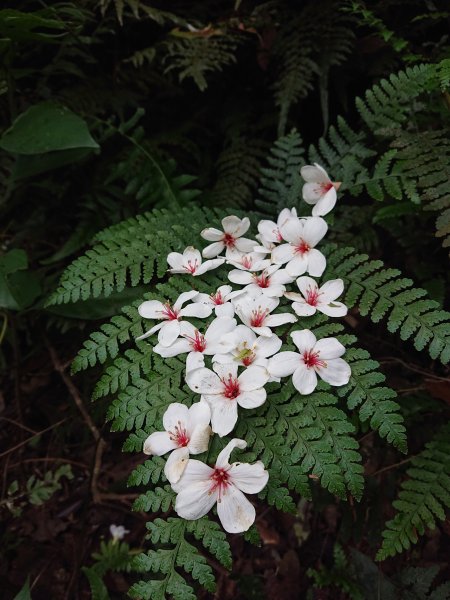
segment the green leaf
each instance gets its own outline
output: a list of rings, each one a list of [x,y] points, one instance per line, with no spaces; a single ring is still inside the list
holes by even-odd
[[[20,310],[31,305],[36,298],[40,293],[41,289],[40,284],[35,274],[26,270],[28,266],[28,262],[26,252],[20,249],[12,249],[0,258],[0,307],[12,310]]]
[[[10,152],[22,155],[34,155],[48,152],[80,148],[99,148],[98,144],[93,139],[84,120],[65,107],[49,102],[44,102],[33,106],[19,116],[8,130],[0,137],[0,148]]]
[[[50,11],[46,10],[41,10],[33,12],[24,12],[12,9],[5,9],[0,11],[0,36],[9,40],[17,42],[23,42],[36,40],[52,42],[66,33],[60,31],[65,29],[65,24],[60,20],[48,18]],[[51,30],[55,30],[54,34]]]
[[[14,600],[32,600],[30,589],[29,580],[29,575],[24,585],[17,595],[15,596]]]

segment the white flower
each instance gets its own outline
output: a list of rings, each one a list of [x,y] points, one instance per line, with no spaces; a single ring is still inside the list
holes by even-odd
[[[323,238],[327,231],[328,227],[324,219],[317,217],[311,217],[304,219],[289,219],[281,226],[280,230],[283,237],[288,243],[276,247],[272,252],[272,259],[274,263],[279,264],[287,263],[285,268],[289,275],[296,276],[301,275],[307,272],[312,276],[319,277],[323,274],[326,266],[326,260],[322,253],[315,248],[319,241]]]
[[[189,245],[183,252],[183,254],[176,252],[171,252],[167,257],[167,261],[171,268],[168,270],[172,273],[190,274],[194,276],[201,275],[210,270],[217,268],[225,262],[225,259],[215,259],[202,263],[202,259],[200,251]]]
[[[211,423],[213,432],[218,433],[221,437],[231,432],[237,422],[238,412],[238,405],[247,409],[259,407],[266,401],[266,392],[263,386],[267,383],[269,376],[266,370],[259,366],[250,366],[237,376],[238,364],[223,364],[215,363],[213,367],[214,371],[207,368],[201,368],[188,372],[186,376],[186,381],[189,387],[195,392],[202,394],[202,399],[207,401],[211,409]]]
[[[262,253],[253,252],[249,254],[233,254],[228,260],[227,258],[227,263],[232,265],[238,268],[239,270],[256,272],[264,269],[269,266],[270,266],[271,262],[269,259],[265,259],[261,254]]]
[[[204,365],[203,355],[213,355],[219,353],[224,346],[222,340],[224,335],[235,329],[237,323],[234,318],[226,317],[220,317],[213,320],[203,335],[191,323],[184,321],[181,324],[181,337],[176,340],[171,346],[167,347],[160,344],[154,347],[154,352],[165,358],[180,355],[178,354],[189,353],[187,358],[186,369],[188,371]]]
[[[242,220],[235,216],[226,216],[222,221],[223,231],[213,228],[204,229],[200,235],[205,239],[214,242],[202,250],[202,253],[205,258],[212,258],[220,254],[226,247],[226,257],[231,259],[236,251],[246,253],[251,252],[255,244],[252,240],[242,237],[250,227],[250,220],[246,217]]]
[[[315,163],[313,165],[308,165],[301,168],[301,175],[306,182],[303,187],[302,191],[303,199],[309,204],[315,205],[312,212],[312,216],[323,216],[329,213],[335,206],[337,198],[337,192],[342,182],[332,182],[327,173],[319,164]]]
[[[116,524],[111,524],[109,530],[111,535],[113,539],[113,543],[116,543],[124,538],[125,535],[130,532],[129,530],[125,529],[125,527],[121,525],[120,526],[114,525]]]
[[[279,353],[269,360],[268,370],[271,375],[277,377],[285,377],[291,375],[295,388],[303,395],[312,393],[317,385],[317,375],[333,386],[339,386],[346,385],[350,378],[351,370],[347,362],[340,358],[345,352],[344,346],[335,338],[324,338],[317,341],[313,333],[307,329],[293,332],[291,336],[300,353],[288,351]]]
[[[210,295],[204,293],[200,293],[195,297],[194,302],[204,304],[214,310],[217,317],[221,317],[225,316],[232,317],[234,316],[234,306],[230,301],[232,297],[234,297],[235,293],[230,285],[224,285],[219,287],[215,293]]]
[[[221,353],[214,356],[212,361],[224,364],[228,364],[234,361],[241,366],[248,367],[251,365],[261,366],[266,368],[268,363],[268,358],[278,352],[282,345],[282,340],[274,334],[270,337],[257,337],[253,331],[244,325],[239,325],[231,332],[223,336],[219,345]]]
[[[290,283],[294,280],[294,277],[290,276],[285,269],[281,269],[279,265],[273,265],[266,268],[260,273],[254,273],[238,270],[232,270],[228,275],[229,279],[234,283],[245,285],[241,292],[245,292],[252,296],[257,296],[261,294],[271,297],[282,297],[286,289],[285,284]]]
[[[157,331],[159,331],[158,338],[159,343],[164,346],[170,346],[180,334],[180,321],[185,317],[193,317],[204,318],[209,316],[212,311],[212,307],[199,303],[192,303],[182,309],[182,307],[185,302],[194,298],[198,295],[198,291],[182,292],[172,307],[168,302],[164,304],[158,300],[144,301],[138,308],[139,313],[143,318],[163,320],[157,324],[144,334],[136,339],[141,340],[147,338]]]
[[[230,455],[235,446],[243,450],[247,445],[244,440],[232,439],[219,454],[214,469],[197,460],[189,460],[183,475],[176,485],[172,486],[177,495],[175,506],[175,510],[180,517],[189,520],[196,520],[207,514],[216,502],[218,515],[222,525],[227,533],[239,533],[248,530],[255,520],[255,509],[243,493],[252,494],[260,492],[267,484],[269,476],[261,461],[252,464],[244,463],[237,463],[229,464]]]
[[[200,401],[189,408],[181,403],[174,403],[170,404],[163,416],[163,424],[165,431],[153,433],[145,440],[143,450],[145,454],[160,456],[172,451],[165,465],[164,472],[169,482],[174,483],[179,480],[186,466],[190,454],[198,454],[207,451],[211,432],[210,424],[211,412],[207,403]]]
[[[262,243],[262,247],[258,247],[258,251],[265,251],[267,252],[271,250],[278,244],[284,241],[279,228],[285,223],[288,218],[297,218],[297,213],[295,208],[289,209],[286,208],[281,211],[279,215],[276,223],[269,220],[261,220],[258,224],[258,229],[259,233],[255,237]]]
[[[270,314],[279,304],[279,299],[275,298],[270,298],[263,295],[256,297],[246,295],[242,297],[238,297],[235,303],[235,311],[243,323],[253,330],[256,333],[265,337],[269,337],[273,335],[271,328],[287,323],[293,323],[298,320],[294,315],[289,313],[275,314]]]
[[[292,292],[288,292],[284,294],[286,298],[293,301],[292,307],[298,316],[307,316],[315,314],[317,310],[331,317],[338,317],[345,316],[348,311],[347,307],[342,303],[335,300],[343,293],[344,287],[342,279],[331,280],[327,282],[319,288],[317,282],[308,276],[302,276],[297,279],[296,283],[301,293]]]

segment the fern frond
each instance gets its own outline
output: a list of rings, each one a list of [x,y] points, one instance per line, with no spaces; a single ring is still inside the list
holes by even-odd
[[[419,535],[423,535],[426,528],[432,528],[436,527],[436,521],[445,519],[445,509],[450,509],[450,424],[446,424],[438,433],[431,442],[429,442],[421,453],[412,459],[411,466],[407,471],[408,479],[403,482],[397,499],[393,504],[397,512],[396,516],[386,524],[386,528],[383,532],[383,543],[377,555],[377,560],[382,560],[410,548],[411,544],[417,543]]]
[[[224,533],[216,523],[205,517],[196,521],[188,521],[178,518],[170,517],[166,520],[159,519],[146,523],[149,530],[148,537],[154,546],[162,545],[164,547],[141,554],[134,559],[133,566],[136,571],[149,574],[149,579],[133,585],[129,592],[131,598],[141,598],[151,600],[164,600],[167,594],[177,600],[195,600],[196,596],[193,589],[175,569],[180,569],[197,581],[210,592],[215,592],[215,579],[211,568],[206,559],[192,542],[197,541],[226,568],[231,568],[231,552]],[[156,574],[159,578],[151,580],[152,574]]]
[[[397,128],[414,114],[417,109],[414,104],[415,98],[428,91],[438,89],[439,85],[436,65],[430,64],[421,64],[406,69],[396,74],[391,74],[389,79],[383,79],[366,92],[363,98],[356,98],[356,104],[361,116],[371,131],[380,133],[384,130],[391,130]]]
[[[205,37],[198,36],[182,38],[174,37],[165,43],[166,54],[163,59],[165,66],[165,74],[174,71],[178,74],[178,78],[181,83],[187,78],[192,78],[200,90],[204,91],[208,85],[206,76],[209,72],[222,71],[224,67],[236,62],[236,53],[238,45],[243,39],[239,36],[230,34]]]
[[[141,283],[149,283],[155,275],[161,279],[167,270],[166,255],[171,250],[179,251],[185,248],[199,232],[217,218],[216,213],[211,210],[193,206],[180,209],[176,211],[158,210],[133,218],[111,227],[102,232],[95,238],[96,244],[83,256],[76,260],[67,268],[60,281],[60,285],[47,301],[47,305],[59,304],[84,300],[90,297],[109,296],[114,290],[122,291],[128,283],[134,287]]]
[[[267,159],[268,167],[261,168],[261,186],[259,190],[260,198],[256,200],[257,207],[265,214],[271,218],[285,207],[298,207],[300,195],[303,183],[300,174],[300,168],[304,163],[304,151],[301,137],[295,129],[292,132],[276,141]]]
[[[357,253],[351,248],[338,249],[336,246],[330,245],[323,249],[328,257],[327,278],[342,278],[346,284],[345,304],[350,307],[358,305],[361,316],[367,316],[376,323],[387,317],[387,329],[392,333],[399,331],[402,340],[412,339],[417,350],[427,349],[432,358],[439,358],[445,365],[450,359],[450,334],[448,325],[450,314],[442,310],[437,302],[427,298],[427,292],[421,288],[414,288],[412,280],[402,277],[401,272],[396,269],[386,269],[381,261],[372,260],[366,255]]]

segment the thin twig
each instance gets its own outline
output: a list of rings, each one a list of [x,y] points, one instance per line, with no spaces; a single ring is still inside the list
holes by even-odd
[[[29,432],[30,433],[34,434],[38,433],[34,430],[22,424],[15,420],[2,416],[1,418],[0,416],[0,420],[3,420],[15,425],[16,426],[20,428]]]
[[[21,442],[15,446],[0,454],[0,458],[9,454],[13,452],[19,448],[25,445],[33,439],[53,429],[69,419],[65,418],[50,426],[45,429],[38,432]]]
[[[55,370],[59,373],[69,392],[77,407],[81,413],[95,440],[97,443],[101,438],[100,432],[91,418],[85,407],[78,390],[70,378],[65,371],[66,366],[60,361],[54,349],[48,341],[45,341]]]
[[[395,362],[400,364],[410,371],[418,373],[423,375],[431,379],[440,381],[444,381],[449,384],[450,379],[445,377],[441,377],[429,372],[414,365],[407,363],[401,359],[396,357],[389,356],[378,359],[380,363]]]
[[[411,456],[399,462],[385,467],[375,472],[370,475],[372,477],[379,475],[383,473],[401,466],[410,462],[414,457],[415,456]]]

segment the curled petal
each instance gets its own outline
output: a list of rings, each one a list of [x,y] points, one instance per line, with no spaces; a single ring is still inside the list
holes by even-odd
[[[188,447],[189,452],[195,455],[204,452],[208,449],[209,442],[211,434],[211,427],[208,425],[200,425],[200,424],[195,427],[193,431],[189,442]]]
[[[216,242],[220,241],[223,237],[223,232],[218,229],[214,228],[206,228],[200,234],[202,238],[208,241],[215,242]]]
[[[182,447],[174,450],[169,456],[166,462],[164,469],[164,473],[170,484],[178,482],[184,471],[187,465],[189,458],[189,451],[187,447]]]
[[[301,168],[300,172],[303,179],[307,182],[329,183],[330,179],[325,169],[315,162],[314,165],[306,165]]]
[[[178,311],[180,310],[183,305],[184,304],[189,300],[193,299],[194,298],[198,295],[198,291],[194,290],[189,291],[181,293],[180,295],[174,304],[174,309]]]
[[[178,447],[175,442],[171,440],[168,431],[163,432],[154,432],[145,440],[143,450],[144,454],[150,455],[161,456],[166,453]]]
[[[216,467],[222,468],[229,465],[229,459],[232,451],[236,448],[245,449],[247,445],[247,441],[237,438],[233,438],[223,449],[218,455],[216,463]]]
[[[337,199],[337,195],[336,188],[332,187],[321,197],[315,205],[312,211],[312,216],[324,216],[328,214],[334,207],[336,203]]]
[[[224,250],[225,246],[225,244],[221,241],[216,241],[218,242],[214,242],[203,249],[202,254],[203,257],[209,259],[213,258],[217,256]]]
[[[172,345],[180,334],[180,324],[178,320],[172,320],[170,321],[166,321],[163,323],[158,335],[158,340],[161,345],[167,347]]]
[[[253,506],[241,491],[233,485],[229,485],[226,489],[217,505],[218,516],[224,529],[229,533],[240,533],[248,530],[254,522],[256,514]]]

